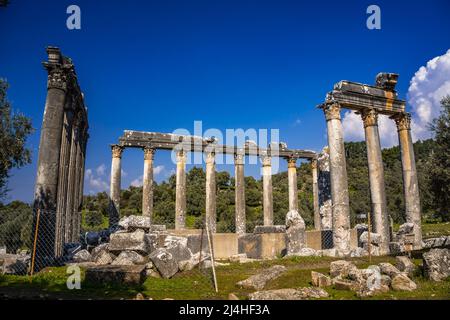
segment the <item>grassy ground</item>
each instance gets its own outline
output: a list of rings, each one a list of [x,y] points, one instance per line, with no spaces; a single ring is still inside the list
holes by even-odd
[[[64,267],[47,269],[42,271],[31,280],[27,277],[17,276],[0,276],[0,296],[41,298],[82,299],[131,299],[139,292],[154,299],[172,298],[177,299],[227,299],[229,293],[234,293],[243,300],[250,291],[237,288],[236,283],[261,270],[276,264],[281,264],[287,267],[288,271],[279,278],[268,283],[265,289],[292,288],[310,286],[311,270],[327,273],[332,258],[324,258],[298,257],[294,258],[241,264],[234,263],[227,266],[221,266],[216,269],[218,281],[219,293],[215,293],[210,275],[206,276],[197,269],[177,275],[171,279],[164,279],[148,278],[141,287],[130,288],[113,286],[93,286],[83,281],[81,286],[83,290],[68,290],[66,284],[67,275]],[[450,299],[450,278],[443,282],[437,283],[426,280],[418,273],[413,279],[418,285],[418,289],[413,292],[391,292],[380,295],[369,299]],[[358,299],[354,293],[349,291],[339,291],[332,288],[325,288],[331,296],[327,299]],[[372,265],[383,261],[394,262],[392,257],[377,257],[372,259]],[[370,263],[366,259],[352,259],[361,268],[367,267]],[[421,264],[421,260],[416,260],[417,264]]]
[[[445,235],[448,236],[450,235],[450,222],[445,222],[447,223],[426,223],[422,224],[422,229],[423,237],[425,238],[429,238],[441,236]]]

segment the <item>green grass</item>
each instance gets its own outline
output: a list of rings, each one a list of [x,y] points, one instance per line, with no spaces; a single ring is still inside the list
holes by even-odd
[[[446,235],[444,236],[449,236],[450,234],[450,222],[445,222],[447,223],[426,223],[422,224],[422,228],[423,238],[431,238]]]
[[[294,288],[311,286],[311,270],[328,274],[329,268],[329,263],[336,259],[325,257],[320,258],[310,257],[292,257],[294,258],[260,261],[244,264],[232,263],[227,266],[221,266],[216,269],[219,292],[215,294],[211,275],[197,269],[178,274],[171,279],[147,278],[143,285],[138,287],[129,287],[105,285],[95,286],[84,281],[84,272],[82,272],[82,290],[69,290],[66,286],[66,267],[48,268],[35,275],[31,282],[29,277],[17,276],[0,276],[0,293],[17,296],[28,296],[35,297],[43,294],[51,298],[74,299],[132,299],[139,292],[145,296],[160,299],[168,298],[177,299],[198,299],[202,300],[217,299],[227,299],[229,293],[233,293],[244,300],[251,291],[236,287],[237,282],[277,263],[286,266],[288,271],[278,278],[268,283],[265,289]],[[391,291],[366,299],[450,299],[450,278],[442,282],[434,282],[424,279],[420,272],[412,278],[418,284],[418,289],[412,292],[399,292]],[[365,268],[371,264],[376,264],[380,262],[395,262],[393,257],[373,257],[370,263],[367,258],[355,258],[351,260],[360,268]],[[331,287],[325,289],[330,295],[329,299],[359,299],[354,292],[336,290]],[[421,265],[421,260],[413,260],[416,264]]]

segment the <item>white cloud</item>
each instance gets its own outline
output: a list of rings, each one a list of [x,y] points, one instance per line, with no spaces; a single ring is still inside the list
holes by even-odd
[[[411,80],[407,95],[409,107],[412,114],[412,132],[413,140],[430,138],[431,134],[428,128],[428,124],[440,114],[440,101],[442,97],[450,93],[450,50],[445,54],[431,60],[424,66],[420,67]],[[365,140],[363,124],[360,116],[351,111],[344,111],[342,122],[344,133],[345,141],[360,141]],[[398,140],[396,128],[394,121],[385,116],[379,115],[379,130],[381,143],[382,147],[390,147],[398,144]]]
[[[137,178],[133,180],[130,184],[131,186],[136,187],[141,187],[143,184],[143,175],[142,175]],[[160,174],[164,171],[165,168],[164,165],[159,165],[153,168],[153,175],[156,176]]]
[[[101,176],[105,174],[106,170],[106,166],[105,164],[101,164],[100,166],[96,168],[96,171],[97,175]]]
[[[413,140],[431,138],[431,133],[428,128],[428,124],[435,118],[439,116],[441,106],[439,101],[446,95],[450,94],[450,48],[445,54],[434,58],[427,62],[426,66],[420,67],[411,80],[407,95],[408,101],[413,113],[412,126]]]
[[[102,177],[96,176],[94,174],[92,170],[93,169],[87,169],[85,173],[85,185],[87,185],[89,189],[89,193],[94,193],[109,190],[109,186],[108,182],[103,179]],[[99,171],[97,167],[96,171],[97,175]],[[104,173],[103,171],[102,176]],[[100,172],[102,172],[101,169]]]

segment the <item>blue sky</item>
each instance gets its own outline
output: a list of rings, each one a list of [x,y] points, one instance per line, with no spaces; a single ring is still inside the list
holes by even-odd
[[[293,148],[320,150],[326,143],[325,121],[322,112],[314,108],[337,81],[344,79],[373,84],[375,75],[381,71],[400,73],[398,92],[405,99],[415,73],[431,59],[444,55],[450,47],[449,36],[450,32],[450,1],[440,1],[133,1],[12,1],[9,7],[0,9],[1,48],[0,53],[0,77],[6,78],[10,84],[8,96],[14,107],[32,118],[36,132],[28,141],[33,153],[33,164],[11,172],[9,200],[18,199],[31,202],[33,194],[39,137],[46,92],[46,73],[40,63],[46,59],[45,47],[49,45],[59,46],[65,54],[73,59],[89,111],[90,131],[86,167],[91,170],[85,184],[85,193],[98,191],[109,184],[110,156],[109,143],[115,143],[125,129],[170,132],[183,127],[193,132],[194,120],[202,120],[204,129],[251,128],[280,129],[280,139]],[[142,175],[143,156],[140,150],[127,150],[123,157],[123,188]],[[159,152],[155,157],[156,181],[166,179],[174,168],[168,152]],[[81,30],[67,30],[66,25],[66,9],[71,3],[81,7]],[[381,30],[366,29],[366,9],[372,3],[381,7]],[[247,165],[245,173],[258,176],[260,167]],[[349,141],[359,136],[347,128]],[[233,170],[233,165],[222,165],[219,170]]]

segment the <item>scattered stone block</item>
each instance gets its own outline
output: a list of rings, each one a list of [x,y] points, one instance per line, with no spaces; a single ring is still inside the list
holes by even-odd
[[[412,277],[415,273],[417,269],[417,266],[406,256],[397,256],[396,259],[396,266],[398,270],[405,273],[410,277]]]
[[[319,256],[318,251],[315,250],[311,248],[301,248],[300,250],[296,252],[292,252],[287,254],[288,257],[295,256],[303,257],[314,256]]]
[[[392,289],[396,291],[412,291],[418,288],[417,287],[417,286],[414,281],[413,281],[403,274],[398,274],[393,277],[392,276],[391,285]]]
[[[287,270],[286,267],[279,265],[275,265],[261,272],[237,283],[238,286],[247,289],[259,290],[263,289],[268,281],[275,279],[279,277]]]
[[[113,252],[129,251],[135,251],[142,254],[148,254],[150,250],[150,246],[148,242],[148,238],[145,236],[145,232],[140,229],[130,233],[114,233],[110,235],[109,251]]]
[[[191,259],[192,255],[192,254],[188,247],[187,246],[187,240],[189,240],[185,237],[182,237],[169,235],[165,238],[164,247],[167,251],[167,252],[171,253],[173,257],[177,262],[180,261],[187,260]]]
[[[145,280],[145,265],[140,266],[136,265],[130,266],[107,265],[103,266],[90,267],[86,269],[85,277],[85,281],[92,283],[105,285],[106,283],[110,284],[111,283],[121,285],[141,285]]]
[[[331,286],[332,284],[332,279],[329,277],[321,273],[313,271],[311,271],[311,277],[312,281],[311,281],[313,286],[318,287],[324,287]]]
[[[423,267],[425,275],[428,279],[435,281],[441,281],[445,279],[450,276],[450,249],[431,249],[431,250],[423,254]]]
[[[371,244],[375,244],[377,245],[381,243],[381,235],[377,233],[372,233],[371,231],[370,236],[370,240]],[[364,231],[361,235],[359,239],[361,243],[368,243],[368,241],[369,233],[366,231]]]
[[[74,254],[73,259],[73,261],[78,263],[82,262],[86,262],[91,261],[92,258],[91,255],[88,250],[84,249],[83,249]]]
[[[143,216],[132,215],[121,218],[118,224],[121,227],[130,232],[132,232],[138,229],[141,229],[145,231],[145,232],[149,232],[151,227],[151,218],[148,216]]]
[[[97,254],[95,259],[94,262],[96,265],[107,265],[112,263],[114,259],[114,258],[108,251],[104,250],[103,250],[99,253]]]
[[[122,251],[112,263],[112,265],[133,265],[146,264],[147,260],[147,258],[133,251]]]
[[[305,247],[306,240],[305,235],[305,223],[303,219],[297,210],[292,210],[287,213],[286,218],[286,249],[287,255],[294,254],[298,252]]]
[[[171,254],[167,250],[163,248],[159,248],[152,252],[149,256],[149,258],[163,278],[170,278],[178,272],[179,268],[178,263]]]
[[[396,268],[396,267],[389,263],[383,262],[384,263],[379,263],[378,265],[382,274],[385,274],[392,278],[397,275],[402,273],[401,272],[401,271]]]
[[[279,289],[275,290],[259,291],[249,294],[249,300],[304,300],[312,298],[318,299],[319,298],[325,298],[329,296],[327,292],[321,288],[305,287],[306,288],[292,289]]]
[[[233,293],[229,293],[228,298],[228,300],[240,300],[237,296],[237,295]]]
[[[346,279],[337,278],[333,279],[333,281],[334,289],[339,290],[356,291],[360,288],[360,284],[356,281],[348,280]]]
[[[344,260],[337,260],[339,261],[334,261],[330,263],[330,274],[332,278],[338,277],[339,276],[342,278],[346,278],[351,270],[357,269],[357,267],[352,263],[348,261]]]

